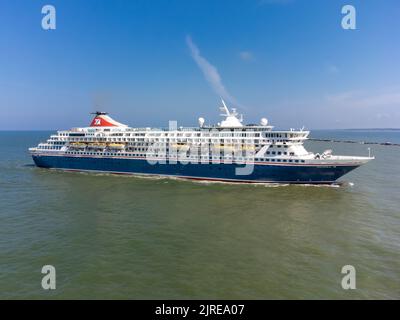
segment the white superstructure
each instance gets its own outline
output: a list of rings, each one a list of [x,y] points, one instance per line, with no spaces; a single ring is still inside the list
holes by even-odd
[[[309,131],[301,130],[275,131],[264,117],[259,125],[243,125],[243,116],[239,116],[235,109],[229,110],[226,104],[222,101],[223,120],[218,125],[210,126],[204,125],[204,118],[199,118],[199,128],[187,128],[181,127],[164,129],[152,128],[132,128],[116,121],[109,117],[106,113],[98,112],[89,127],[77,128],[58,132],[50,137],[47,141],[29,150],[33,153],[48,153],[52,154],[102,156],[121,157],[176,158],[182,160],[195,162],[220,160],[221,162],[228,161],[258,161],[279,164],[299,163],[310,164],[332,163],[337,164],[361,164],[369,161],[373,157],[335,156],[328,150],[321,154],[310,153],[304,148],[303,143],[308,137]]]

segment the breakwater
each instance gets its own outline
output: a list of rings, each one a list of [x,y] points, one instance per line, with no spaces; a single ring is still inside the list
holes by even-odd
[[[315,141],[332,142],[349,143],[353,143],[371,145],[376,145],[395,146],[400,146],[400,143],[384,142],[363,141],[351,140],[343,140],[329,139],[325,139],[311,138],[308,140]]]

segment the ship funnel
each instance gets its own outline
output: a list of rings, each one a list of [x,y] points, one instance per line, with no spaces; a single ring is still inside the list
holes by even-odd
[[[90,127],[127,127],[126,125],[114,120],[105,112],[96,111],[94,114],[95,114],[95,116],[92,121],[90,125]]]

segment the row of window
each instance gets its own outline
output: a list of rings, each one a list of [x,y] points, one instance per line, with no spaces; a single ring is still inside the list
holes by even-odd
[[[288,152],[272,151],[267,151],[266,154],[269,155],[269,154],[274,155],[287,155],[288,153]],[[290,156],[294,156],[294,152],[290,152],[289,154]]]
[[[265,133],[264,135],[265,137],[269,137],[276,138],[274,137],[283,138],[294,138],[305,137],[306,135],[307,134],[303,134],[285,133]]]
[[[293,162],[297,163],[302,162],[300,163],[305,163],[305,160],[291,159],[273,159],[275,158],[267,159],[257,159],[256,157],[255,161],[259,161],[276,162],[288,162],[293,163]]]
[[[220,137],[218,136],[225,137],[260,137],[262,134],[255,132],[227,132],[223,131],[211,132],[195,132],[189,133],[191,132],[171,132],[167,131],[167,132],[160,133],[154,132],[156,133],[137,133],[139,132],[133,133],[113,133],[107,134],[108,136],[119,137],[135,137],[140,136],[159,137],[163,136],[164,137]],[[94,136],[94,133],[89,133],[81,132],[77,133],[59,133],[59,136],[64,137],[70,137],[85,136],[85,134],[89,136]],[[103,131],[108,131],[107,129]]]
[[[90,152],[82,151],[77,153],[81,154],[82,153],[92,155],[98,154],[115,155],[119,155],[116,153],[108,153]],[[266,154],[269,155],[288,155],[288,152],[272,151],[267,151]],[[59,146],[41,146],[40,149],[49,150],[58,150],[62,148]],[[145,152],[148,150],[145,148],[136,148],[133,150],[135,153],[140,152]],[[294,152],[290,152],[289,154],[290,156],[294,156]],[[169,151],[168,147],[167,149],[163,149],[166,150],[167,152]],[[121,154],[128,154],[126,153],[118,153]],[[280,162],[280,159],[277,159],[278,162]],[[274,161],[273,158],[272,161]],[[282,161],[285,162],[287,161]]]
[[[61,146],[39,146],[39,149],[52,150],[60,150],[61,148]]]
[[[131,154],[123,153],[100,152],[84,152],[74,151],[65,152],[68,154],[81,155],[91,155],[112,156],[132,156]],[[264,158],[255,158],[254,161],[274,162],[293,163],[305,163],[305,160],[295,159],[284,159]],[[216,156],[208,157],[211,160],[220,160],[227,159],[227,158],[221,157]],[[246,159],[247,158],[239,157],[235,157],[236,161],[237,160],[245,161]],[[149,155],[145,154],[135,154],[135,156],[141,157],[145,157]],[[202,156],[199,158],[204,159],[207,158],[206,156]],[[190,157],[194,159],[195,159],[199,157]],[[156,157],[158,156],[154,156],[152,157]],[[161,156],[159,157],[163,157],[165,156]],[[231,157],[227,157],[229,158],[233,158]]]

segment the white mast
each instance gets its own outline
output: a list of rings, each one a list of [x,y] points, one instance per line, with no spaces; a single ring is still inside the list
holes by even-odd
[[[223,99],[221,97],[222,106],[220,107],[220,111],[225,112],[224,114],[221,114],[221,116],[226,116],[226,117],[230,116],[230,113],[228,108],[225,103]]]

